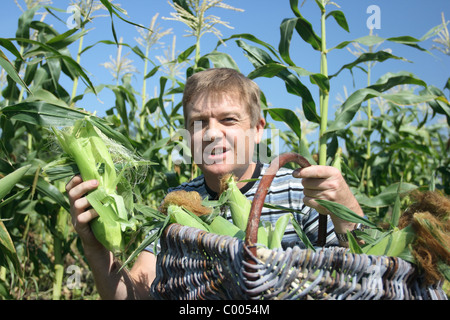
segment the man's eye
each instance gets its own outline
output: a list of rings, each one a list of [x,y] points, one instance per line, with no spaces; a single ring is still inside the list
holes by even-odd
[[[237,121],[237,119],[230,117],[226,118],[224,118],[223,121],[226,122],[233,122]]]

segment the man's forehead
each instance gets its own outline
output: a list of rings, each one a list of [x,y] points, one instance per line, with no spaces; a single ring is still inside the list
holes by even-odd
[[[216,94],[207,94],[200,96],[196,99],[192,101],[189,105],[187,109],[188,113],[191,112],[200,112],[204,110],[215,109],[222,109],[219,111],[225,111],[224,108],[228,110],[237,109],[242,110],[242,101],[238,94],[232,93],[221,93]]]

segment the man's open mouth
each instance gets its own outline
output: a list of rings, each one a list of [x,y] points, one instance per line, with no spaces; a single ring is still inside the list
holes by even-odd
[[[216,148],[211,151],[211,155],[220,155],[224,153],[226,153],[227,149],[225,148]]]

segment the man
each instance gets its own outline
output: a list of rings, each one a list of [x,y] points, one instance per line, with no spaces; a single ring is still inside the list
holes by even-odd
[[[202,171],[201,176],[175,189],[197,190],[203,197],[216,197],[220,190],[219,180],[224,174],[233,173],[238,181],[262,177],[268,165],[253,161],[254,148],[261,141],[265,124],[260,108],[260,91],[256,84],[235,70],[222,68],[200,72],[190,77],[186,83],[183,99],[183,108],[186,128],[191,136],[191,149],[194,161]],[[98,292],[103,299],[126,299],[149,298],[149,288],[155,276],[156,257],[150,250],[143,250],[130,271],[122,270],[119,274],[120,263],[95,238],[89,226],[89,221],[96,217],[96,212],[90,206],[84,195],[98,186],[96,181],[83,181],[77,175],[66,186],[70,201],[73,224],[82,241],[86,257],[92,270]],[[302,225],[313,244],[317,236],[318,213],[329,214],[326,209],[318,205],[315,199],[324,199],[341,203],[362,216],[363,212],[339,171],[333,167],[323,166],[313,166],[295,171],[281,169],[274,180],[266,198],[266,202],[290,207],[299,211],[296,217]],[[342,235],[355,228],[355,224],[344,221],[330,214],[328,230],[327,244],[337,244],[335,233],[340,235],[340,245],[346,246],[345,240]],[[255,192],[259,181],[238,183],[242,192],[251,200]],[[283,240],[283,245],[302,245],[290,226]],[[264,210],[261,218],[274,222],[282,212],[278,210]]]

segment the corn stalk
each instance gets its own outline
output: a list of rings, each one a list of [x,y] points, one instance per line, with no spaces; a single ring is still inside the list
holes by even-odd
[[[321,122],[320,122],[319,145],[319,165],[326,165],[327,161],[327,141],[328,137],[326,133],[328,117],[329,91],[321,87],[320,90],[320,116]],[[328,1],[326,0],[321,0],[322,5],[321,10],[321,53],[320,70],[322,75],[326,78],[328,78],[327,44],[326,41],[326,11],[325,6]]]

